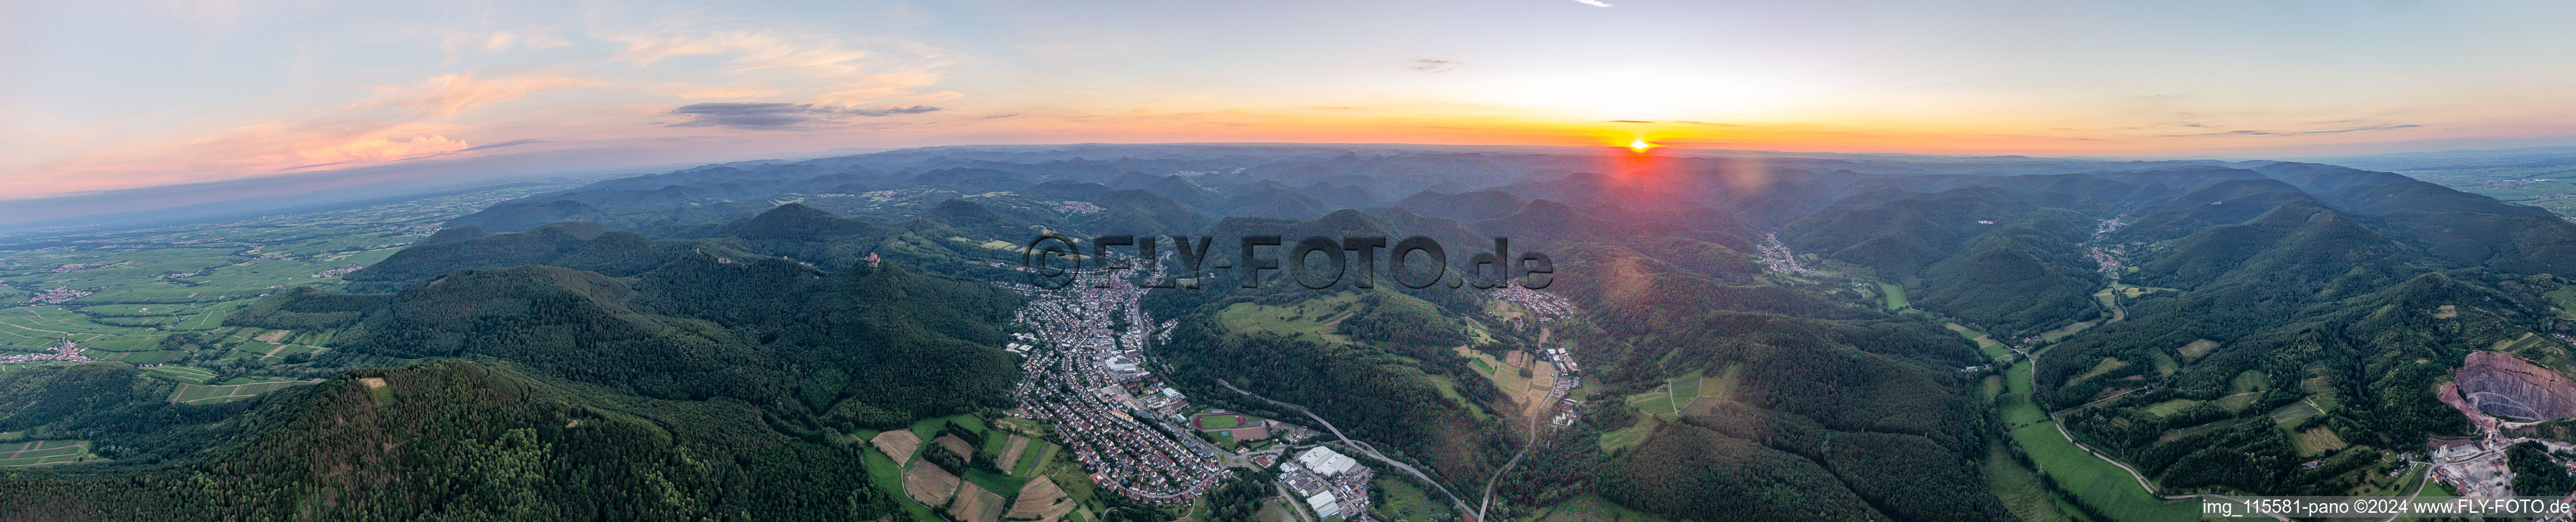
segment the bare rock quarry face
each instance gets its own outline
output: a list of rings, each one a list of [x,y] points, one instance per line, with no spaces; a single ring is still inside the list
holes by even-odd
[[[2459,392],[2482,412],[2518,421],[2551,420],[2576,416],[2576,384],[2557,372],[2505,353],[2481,350],[2470,353],[2461,368],[2453,373]]]

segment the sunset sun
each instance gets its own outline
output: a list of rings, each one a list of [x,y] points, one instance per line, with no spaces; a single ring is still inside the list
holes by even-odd
[[[1654,146],[1651,144],[1640,139],[1635,139],[1626,145],[1633,150],[1638,152],[1642,152]]]

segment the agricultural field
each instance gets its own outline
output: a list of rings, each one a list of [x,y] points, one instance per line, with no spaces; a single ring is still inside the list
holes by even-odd
[[[2294,447],[2302,457],[2311,457],[2320,455],[2326,452],[2346,447],[2347,443],[2331,430],[2323,426],[2319,426],[2300,432],[2294,433],[2291,438]]]
[[[1503,359],[1495,359],[1492,355],[1463,346],[1452,347],[1454,352],[1468,358],[1471,367],[1494,384],[1497,389],[1510,396],[1524,406],[1523,416],[1534,419],[1551,404],[1546,400],[1557,379],[1554,367],[1522,351],[1507,351]],[[1522,377],[1524,371],[1528,371],[1528,377]]]
[[[2267,414],[2275,423],[2284,426],[2293,426],[2312,417],[2322,414],[2322,411],[2305,401],[2302,401],[2275,409]]]
[[[1987,457],[1980,462],[1989,487],[2003,502],[2008,510],[2021,520],[2036,522],[2070,522],[2067,512],[2076,511],[2048,492],[2033,471],[2023,467],[2008,454],[2009,450],[1999,441],[1989,441]]]
[[[184,384],[181,401],[208,405],[273,390],[278,383],[229,388],[209,385],[220,376],[300,361],[293,356],[325,350],[334,331],[274,331],[224,326],[223,319],[263,295],[301,286],[333,291],[346,286],[340,274],[374,263],[435,232],[444,221],[498,202],[571,186],[570,182],[448,194],[402,202],[231,221],[120,230],[40,229],[0,238],[0,358],[53,354],[54,360],[0,362],[0,371],[92,360],[123,362],[145,367],[150,375]]]
[[[1909,305],[1902,286],[1891,283],[1881,282],[1877,284],[1881,290],[1887,311],[1894,312],[1906,309]]]
[[[191,404],[218,404],[240,400],[290,387],[314,384],[321,381],[307,381],[276,380],[272,381],[216,385],[180,384],[169,400],[174,403]]]
[[[2174,399],[2147,406],[2146,411],[2157,416],[2171,416],[2193,406],[2204,402],[2190,399]]]
[[[2014,429],[2010,434],[2039,467],[2039,471],[2052,477],[2064,488],[2105,513],[2119,520],[2196,520],[2200,504],[2197,500],[2168,502],[2149,494],[2129,473],[2115,465],[2094,456],[2066,440],[2057,430],[2052,420]]]
[[[2084,321],[2070,324],[2060,328],[2047,331],[2040,334],[2041,341],[2052,343],[2085,330],[2095,325],[2097,321]]]
[[[2000,343],[1991,338],[1987,333],[1976,331],[1957,323],[1948,323],[1944,327],[1960,334],[1964,338],[1976,343],[1980,351],[1992,359],[2001,361],[2012,353]]]
[[[1679,412],[1687,410],[1702,400],[1731,400],[1741,367],[1731,366],[1721,371],[1720,375],[1715,377],[1706,376],[1704,371],[1695,371],[1669,379],[1662,385],[1653,390],[1626,398],[1628,403],[1642,412],[1655,416],[1664,421],[1676,421]]]
[[[89,440],[36,440],[17,442],[0,442],[0,468],[6,468],[101,461],[105,460],[88,452]]]
[[[2488,196],[2504,202],[2541,207],[2563,215],[2576,215],[2576,187],[2576,164],[2547,167],[2453,170],[2401,172],[2411,177],[2470,193]]]

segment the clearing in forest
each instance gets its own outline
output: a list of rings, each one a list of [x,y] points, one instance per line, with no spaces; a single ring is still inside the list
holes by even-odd
[[[2292,440],[2294,448],[2303,456],[2314,456],[2345,447],[2346,443],[2331,430],[2323,426],[2319,426],[2295,434]]]
[[[2187,359],[2195,359],[2206,354],[2219,345],[2216,341],[2205,339],[2197,339],[2177,349],[2177,352]]]

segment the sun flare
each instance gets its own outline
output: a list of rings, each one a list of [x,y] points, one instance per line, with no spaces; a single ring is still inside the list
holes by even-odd
[[[1654,146],[1654,145],[1644,141],[1641,139],[1635,139],[1626,145],[1633,150],[1638,152],[1642,152]]]

